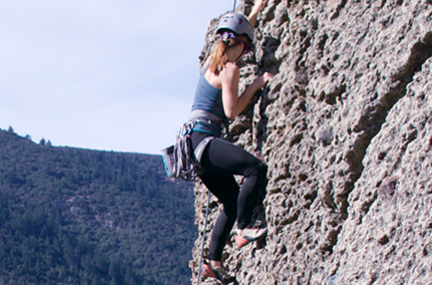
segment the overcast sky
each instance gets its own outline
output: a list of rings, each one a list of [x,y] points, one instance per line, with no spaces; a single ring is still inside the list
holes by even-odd
[[[188,115],[199,73],[198,57],[204,45],[205,34],[211,20],[232,9],[234,0],[168,0],[162,1],[140,0],[15,0],[0,2],[0,129],[7,130],[10,125],[19,136],[29,135],[36,144],[43,138],[54,146],[66,146],[100,150],[160,154],[160,149],[174,143],[174,135]]]

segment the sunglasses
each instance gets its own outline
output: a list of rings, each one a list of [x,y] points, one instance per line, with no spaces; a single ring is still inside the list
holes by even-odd
[[[224,32],[222,35],[222,39],[225,43],[228,39],[232,39],[235,41],[244,45],[243,53],[248,53],[246,52],[252,51],[254,50],[254,46],[253,43],[243,41],[237,38],[235,34],[231,32]]]

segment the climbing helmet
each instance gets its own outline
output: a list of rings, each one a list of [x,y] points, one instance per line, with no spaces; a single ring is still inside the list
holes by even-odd
[[[253,42],[254,36],[254,30],[247,18],[242,14],[230,12],[222,16],[217,27],[216,32],[218,34],[222,34],[227,31],[230,31],[238,35],[243,35],[247,36],[251,43]]]

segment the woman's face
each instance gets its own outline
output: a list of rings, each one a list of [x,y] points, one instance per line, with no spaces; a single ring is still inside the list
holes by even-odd
[[[229,59],[229,61],[234,62],[238,60],[244,54],[245,50],[245,44],[242,43],[242,42],[231,40],[231,44],[233,44],[228,48],[227,52]]]
[[[238,38],[234,39],[238,44],[238,45],[242,47],[242,51],[241,55],[243,55],[247,53],[247,52],[251,50],[252,44],[250,43],[246,40],[247,41]]]
[[[238,46],[238,50],[240,51],[239,57],[244,55],[246,52],[246,48],[244,43],[240,43],[236,46]]]

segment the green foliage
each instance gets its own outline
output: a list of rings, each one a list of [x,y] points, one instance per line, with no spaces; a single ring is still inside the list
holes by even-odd
[[[190,270],[188,266],[197,230],[193,224],[194,214],[192,184],[166,178],[160,156],[126,153],[107,152],[68,148],[52,147],[50,143],[35,144],[29,139],[19,137],[11,131],[0,131],[0,284],[153,284],[186,284],[190,282]]]

